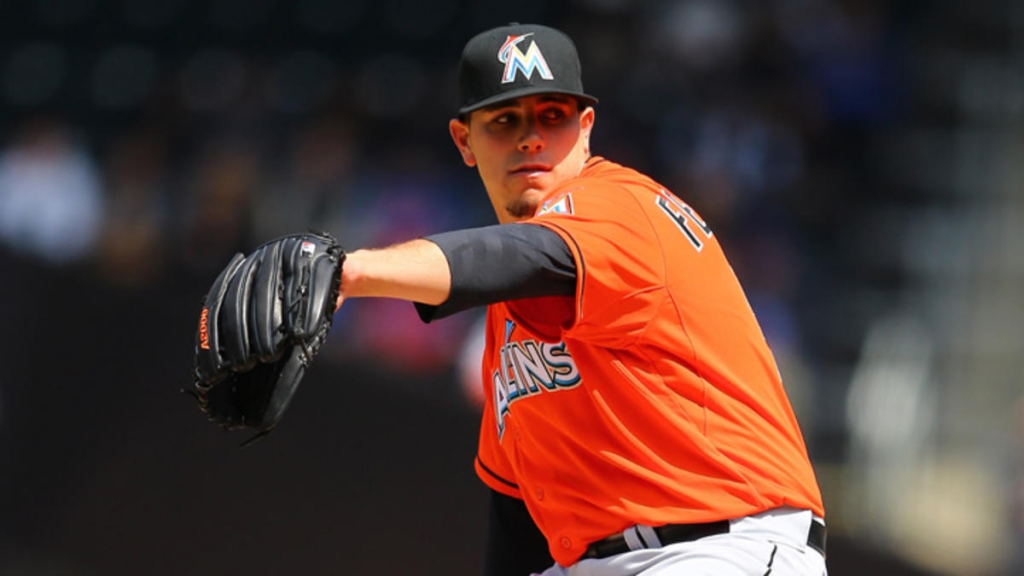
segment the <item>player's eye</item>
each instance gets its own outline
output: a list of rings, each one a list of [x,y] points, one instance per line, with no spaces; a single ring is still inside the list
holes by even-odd
[[[501,126],[507,126],[514,125],[517,121],[517,116],[512,112],[505,112],[498,114],[491,119],[491,123]]]
[[[562,107],[551,107],[542,111],[540,115],[542,120],[548,123],[556,123],[565,119],[569,115]]]

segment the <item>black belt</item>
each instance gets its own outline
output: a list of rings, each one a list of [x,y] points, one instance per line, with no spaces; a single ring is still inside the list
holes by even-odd
[[[696,524],[672,524],[653,528],[662,546],[677,543],[691,541],[715,535],[724,534],[730,532],[730,521],[719,521],[710,523]],[[604,558],[629,551],[630,547],[622,534],[618,533],[591,544],[580,559],[593,559]],[[827,536],[826,528],[823,524],[812,520],[807,539],[807,545],[816,550],[824,556]]]

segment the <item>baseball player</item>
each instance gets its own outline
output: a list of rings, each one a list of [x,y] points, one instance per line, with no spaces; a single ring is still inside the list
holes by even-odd
[[[425,322],[481,305],[488,305],[486,343],[482,371],[486,398],[475,468],[492,493],[484,575],[542,576],[825,575],[825,526],[822,500],[801,434],[774,360],[744,294],[710,226],[688,204],[651,178],[590,152],[597,99],[583,91],[578,53],[567,35],[546,26],[514,24],[482,32],[466,43],[459,66],[459,116],[449,122],[450,134],[465,164],[478,170],[500,224],[445,233],[385,248],[353,251],[344,259],[338,305],[353,297],[392,297],[412,301]]]

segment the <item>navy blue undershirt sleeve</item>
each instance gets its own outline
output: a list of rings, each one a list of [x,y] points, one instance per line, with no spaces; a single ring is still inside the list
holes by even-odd
[[[440,247],[447,259],[451,270],[452,286],[448,299],[439,306],[415,303],[417,311],[424,322],[446,317],[464,310],[503,301],[544,296],[573,295],[576,288],[576,265],[569,248],[558,234],[542,226],[516,223],[447,232],[425,237]]]

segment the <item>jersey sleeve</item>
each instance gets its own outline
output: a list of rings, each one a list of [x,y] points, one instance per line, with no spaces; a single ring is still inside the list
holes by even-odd
[[[616,349],[626,346],[639,337],[657,311],[659,302],[665,298],[665,259],[647,212],[642,209],[636,196],[621,185],[586,178],[560,199],[557,195],[553,200],[556,205],[572,207],[567,210],[543,212],[529,222],[545,226],[562,236],[576,261],[577,275],[574,317],[566,330],[567,335]]]

